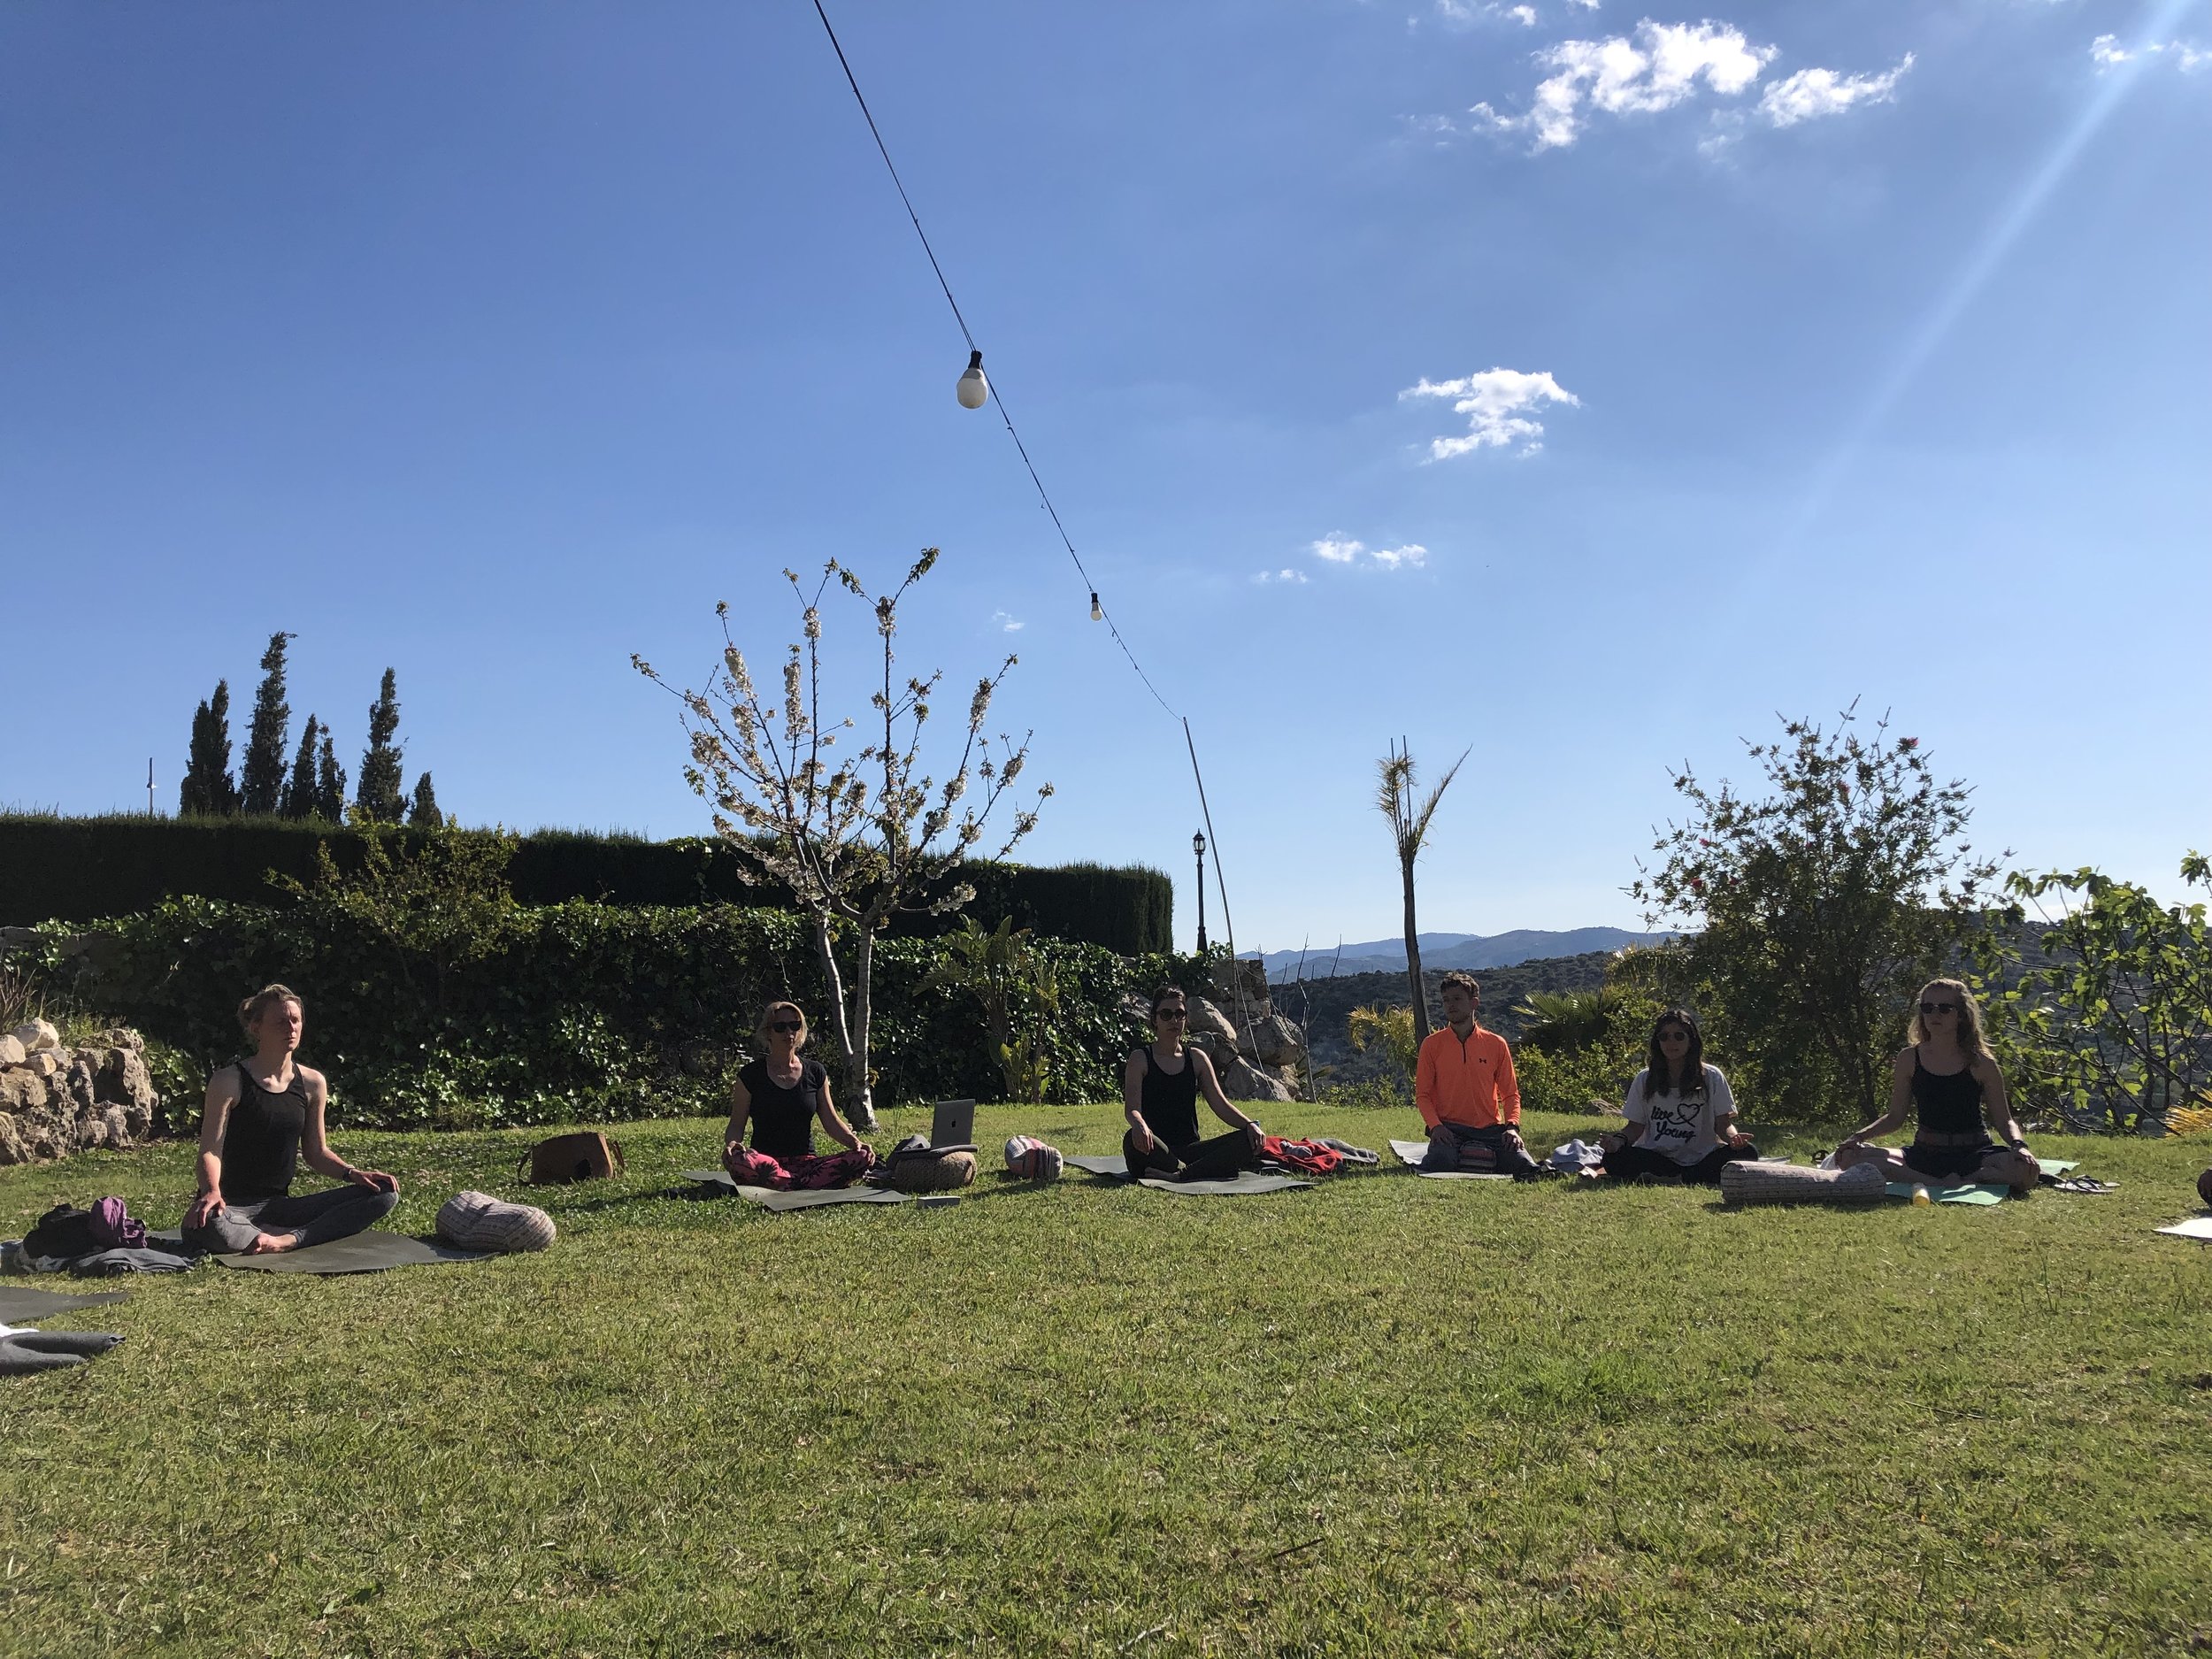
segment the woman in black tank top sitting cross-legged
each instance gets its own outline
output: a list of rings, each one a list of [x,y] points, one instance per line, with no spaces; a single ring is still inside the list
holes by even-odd
[[[1847,1138],[1834,1156],[1842,1168],[1873,1161],[1883,1165],[1890,1181],[1939,1187],[1974,1184],[2003,1185],[2023,1193],[2036,1186],[2040,1171],[2009,1109],[2003,1079],[1984,1039],[1977,1002],[1962,983],[1943,979],[1924,987],[1911,1025],[1912,1044],[1894,1057],[1891,1105],[1885,1114]],[[1915,1110],[1918,1120],[1915,1141],[1902,1150],[1867,1144],[1872,1138],[1897,1130]]]
[[[780,999],[766,1005],[757,1029],[764,1054],[741,1069],[733,1087],[733,1108],[726,1133],[725,1167],[743,1149],[749,1125],[752,1150],[785,1164],[813,1155],[812,1128],[818,1120],[828,1136],[849,1151],[859,1152],[864,1145],[834,1105],[826,1067],[799,1053],[808,1036],[805,1017],[795,1002]]]
[[[202,1251],[278,1253],[349,1236],[375,1225],[397,1205],[398,1183],[389,1173],[354,1167],[329,1149],[326,1136],[326,1083],[321,1072],[299,1064],[295,1056],[303,1028],[303,1004],[287,987],[271,984],[242,1004],[239,1015],[255,1052],[215,1072],[206,1091],[199,1151],[199,1191],[183,1220],[185,1243]],[[320,1193],[295,1196],[288,1191],[302,1158],[311,1169],[346,1184]]]
[[[1131,1050],[1125,1062],[1125,1110],[1129,1126],[1123,1145],[1131,1180],[1159,1175],[1181,1179],[1221,1179],[1256,1166],[1263,1132],[1225,1097],[1207,1055],[1184,1043],[1188,1012],[1184,992],[1170,985],[1155,993],[1151,1015],[1155,1042]],[[1234,1132],[1206,1141],[1200,1139],[1195,1102],[1202,1091],[1214,1113]]]

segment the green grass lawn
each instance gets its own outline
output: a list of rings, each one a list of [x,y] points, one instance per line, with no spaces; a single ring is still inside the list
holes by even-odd
[[[0,1651],[7,1654],[564,1655],[885,1653],[1718,1655],[2174,1653],[2212,1642],[2212,1256],[2149,1229],[2192,1212],[2206,1142],[2043,1141],[2123,1188],[1977,1209],[1725,1212],[1700,1190],[1424,1182],[1399,1171],[1268,1197],[1191,1200],[1068,1179],[1047,1188],[984,1180],[956,1209],[856,1209],[783,1216],[670,1193],[674,1171],[713,1160],[718,1123],[625,1125],[629,1169],[618,1181],[539,1195],[562,1230],[549,1254],[334,1280],[227,1271],[130,1283],[131,1300],[49,1323],[127,1333],[119,1349],[77,1371],[0,1383]],[[0,1234],[17,1236],[50,1202],[118,1193],[161,1224],[183,1208],[190,1149],[180,1144],[0,1172]],[[469,1185],[509,1194],[525,1135],[351,1135],[341,1150],[402,1175],[401,1229],[426,1232],[442,1197]],[[1034,1130],[1069,1150],[1109,1150],[1118,1118],[1106,1107],[984,1110],[979,1137]],[[1300,1107],[1270,1113],[1270,1126],[1381,1142],[1411,1117]],[[1538,1148],[1596,1124],[1558,1118],[1528,1125]]]

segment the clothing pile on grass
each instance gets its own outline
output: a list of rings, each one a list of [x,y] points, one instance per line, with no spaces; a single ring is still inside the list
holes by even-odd
[[[88,1210],[63,1202],[47,1211],[22,1240],[0,1241],[0,1269],[50,1273],[66,1271],[81,1278],[183,1271],[195,1265],[195,1257],[174,1250],[150,1247],[146,1225],[130,1216],[123,1199],[109,1195],[97,1200]]]

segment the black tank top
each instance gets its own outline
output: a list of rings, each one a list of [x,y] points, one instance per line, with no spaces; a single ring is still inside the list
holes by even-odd
[[[1915,1048],[1916,1066],[1911,1087],[1920,1133],[1955,1136],[1986,1133],[1981,1113],[1983,1089],[1970,1065],[1956,1073],[1939,1074],[1926,1069]]]
[[[1196,1110],[1198,1086],[1192,1050],[1185,1048],[1183,1071],[1172,1074],[1163,1071],[1150,1045],[1145,1047],[1146,1067],[1141,1085],[1141,1110],[1152,1133],[1171,1148],[1179,1149],[1199,1142]]]
[[[239,1098],[227,1115],[220,1152],[223,1191],[227,1199],[245,1202],[285,1194],[293,1180],[308,1107],[303,1081],[295,1063],[290,1082],[283,1091],[271,1092],[257,1083],[246,1060],[234,1063],[239,1083]]]
[[[780,1160],[813,1154],[812,1129],[827,1079],[826,1068],[818,1062],[804,1060],[798,1080],[787,1087],[770,1080],[764,1060],[755,1060],[740,1070],[739,1079],[749,1092],[751,1149]]]

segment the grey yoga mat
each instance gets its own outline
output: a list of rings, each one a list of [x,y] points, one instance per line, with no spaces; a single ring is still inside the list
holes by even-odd
[[[1426,1141],[1402,1141],[1394,1139],[1387,1143],[1399,1160],[1425,1179],[1455,1180],[1511,1181],[1514,1178],[1509,1173],[1464,1171],[1422,1171],[1418,1166],[1429,1148]]]
[[[1065,1166],[1080,1170],[1094,1175],[1126,1181],[1127,1176],[1127,1163],[1125,1156],[1117,1155],[1068,1155],[1063,1159]]]
[[[0,1325],[19,1325],[80,1309],[124,1300],[128,1293],[116,1292],[75,1294],[0,1285]]]
[[[1280,1175],[1246,1171],[1229,1179],[1179,1180],[1165,1177],[1148,1177],[1135,1184],[1156,1190],[1187,1195],[1216,1196],[1265,1193],[1309,1187],[1312,1182]],[[1126,1158],[1119,1155],[1081,1155],[1064,1157],[1064,1164],[1099,1177],[1128,1184]]]
[[[1187,1180],[1148,1177],[1136,1183],[1145,1188],[1183,1195],[1215,1196],[1260,1194],[1309,1187],[1311,1182],[1282,1175],[1246,1171],[1228,1179]]]
[[[217,1254],[212,1258],[228,1267],[262,1271],[333,1275],[373,1272],[402,1266],[452,1262],[475,1262],[488,1259],[487,1253],[463,1251],[440,1240],[375,1231],[369,1231],[328,1242],[287,1252],[263,1255]]]
[[[738,1185],[724,1170],[695,1170],[680,1172],[682,1179],[735,1194],[760,1207],[778,1213],[849,1203],[895,1204],[908,1202],[911,1195],[886,1188],[862,1187],[808,1190],[780,1191],[764,1187]]]

